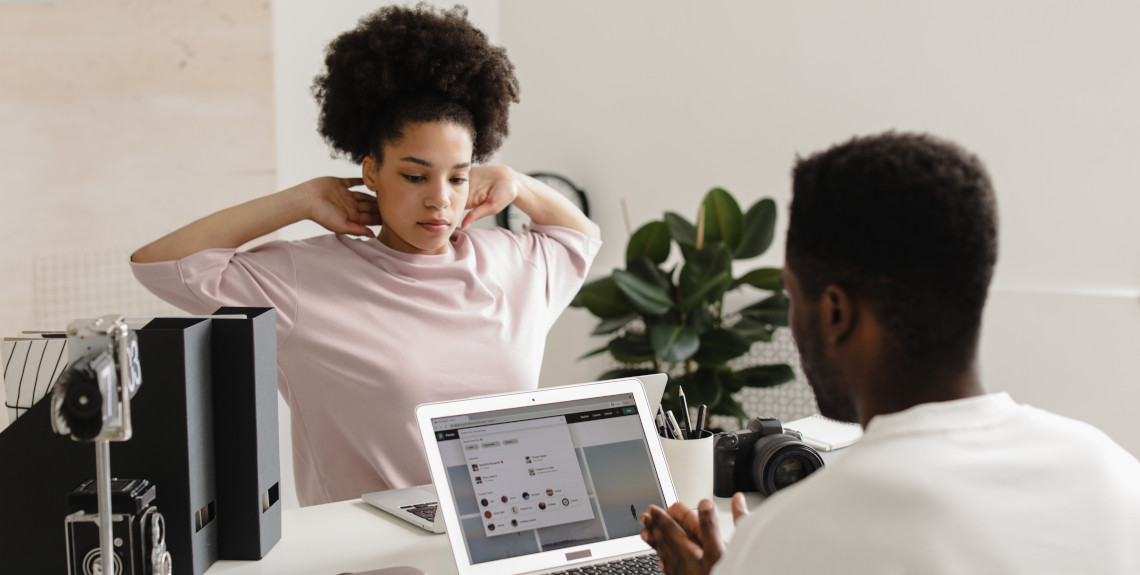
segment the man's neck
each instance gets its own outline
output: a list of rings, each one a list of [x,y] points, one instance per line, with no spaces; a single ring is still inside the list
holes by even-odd
[[[949,401],[982,395],[986,393],[973,363],[966,370],[950,373],[912,373],[906,376],[885,377],[866,387],[867,392],[856,400],[861,425],[865,427],[874,416],[898,412],[920,404]]]

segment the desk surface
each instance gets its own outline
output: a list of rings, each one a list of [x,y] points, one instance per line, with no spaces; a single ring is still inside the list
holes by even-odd
[[[457,572],[447,535],[433,534],[358,500],[340,502],[285,511],[282,515],[282,538],[264,559],[257,561],[217,561],[204,575],[337,575],[403,565],[414,566],[431,575],[453,575]],[[729,498],[713,498],[718,507],[722,536],[727,539],[734,531]],[[747,493],[748,507],[754,509],[763,499],[759,493]],[[843,454],[844,450],[820,453],[828,465]]]
[[[359,500],[354,500],[291,510],[283,512],[282,538],[264,559],[257,561],[219,561],[206,571],[206,575],[335,575],[399,565],[415,566],[432,575],[447,575],[457,573],[447,536],[442,534],[433,534],[398,519]],[[727,538],[733,530],[728,499],[716,498],[724,534]],[[751,493],[749,504],[754,505],[760,500],[759,495]]]

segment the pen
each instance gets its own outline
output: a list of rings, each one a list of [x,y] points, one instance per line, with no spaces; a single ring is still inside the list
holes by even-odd
[[[675,417],[671,411],[666,411],[665,414],[666,420],[668,421],[671,431],[675,435],[674,439],[684,439],[681,429]]]
[[[683,433],[683,439],[688,439],[692,437],[693,433],[693,429],[691,424],[687,401],[683,389],[679,385],[679,395],[682,411],[682,416],[684,424]]]
[[[659,436],[664,437],[669,437],[664,416],[660,407],[659,408],[655,420]]]
[[[700,436],[705,427],[707,414],[707,404],[702,404],[698,406],[695,428],[693,432],[694,436]]]

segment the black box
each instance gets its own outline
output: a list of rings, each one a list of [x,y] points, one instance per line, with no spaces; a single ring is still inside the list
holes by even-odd
[[[157,488],[156,507],[165,516],[168,549],[172,557],[174,573],[201,575],[218,559],[217,483],[216,479],[212,371],[214,345],[211,320],[196,318],[155,318],[138,331],[142,372],[142,385],[131,406],[134,434],[131,440],[111,445],[113,476],[149,479]]]
[[[214,410],[216,438],[215,455],[217,468],[219,547],[219,559],[250,560],[261,559],[281,538],[280,467],[277,386],[276,312],[273,308],[222,307],[214,315],[244,314],[247,319],[213,319],[213,350]]]

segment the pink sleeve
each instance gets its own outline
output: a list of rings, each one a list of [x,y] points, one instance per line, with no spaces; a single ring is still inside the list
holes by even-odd
[[[296,271],[291,248],[287,242],[271,242],[245,252],[239,252],[233,249],[209,249],[188,256],[180,260],[154,263],[131,263],[132,272],[141,284],[161,299],[191,314],[210,314],[222,306],[271,307],[277,308],[277,323],[279,344],[287,337],[296,318],[297,306]]]
[[[531,252],[532,261],[545,267],[547,276],[547,295],[549,326],[553,324],[573,299],[582,285],[602,243],[599,239],[592,239],[578,231],[559,226],[530,224],[530,233],[521,235],[523,250]]]

